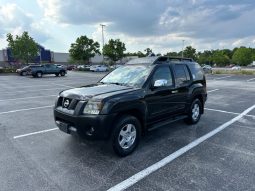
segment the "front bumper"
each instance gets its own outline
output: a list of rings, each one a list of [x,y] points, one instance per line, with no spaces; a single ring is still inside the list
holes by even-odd
[[[113,124],[113,122],[116,116],[116,114],[103,115],[91,115],[87,114],[75,116],[75,115],[65,113],[55,108],[54,111],[54,117],[56,124],[59,128],[62,131],[69,134],[76,134],[84,136],[85,138],[92,139],[106,139],[109,137]]]

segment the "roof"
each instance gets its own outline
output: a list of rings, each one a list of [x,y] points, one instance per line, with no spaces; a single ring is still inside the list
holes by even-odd
[[[157,64],[159,62],[171,61],[174,62],[180,62],[184,61],[189,62],[194,62],[193,59],[189,58],[176,57],[160,56],[153,56],[149,57],[145,57],[133,59],[126,63],[128,65],[142,64],[146,64],[150,65]]]

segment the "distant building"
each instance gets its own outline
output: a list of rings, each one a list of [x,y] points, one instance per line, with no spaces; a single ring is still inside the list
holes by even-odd
[[[55,52],[48,50],[50,49],[45,49],[43,46],[39,45],[38,46],[41,52],[39,52],[37,57],[31,62],[34,63],[52,63],[68,65],[70,61],[70,58],[69,53]],[[20,62],[19,61],[14,59],[11,54],[11,49],[9,48],[1,50],[0,51],[0,66],[4,66],[8,67],[8,66],[20,64]],[[92,58],[90,58],[89,63],[94,64],[101,64],[103,61],[103,55],[97,54]],[[128,56],[116,62],[116,63],[120,64],[124,64],[125,63],[131,59],[138,58],[137,56]],[[104,60],[106,63],[109,62],[109,58],[106,57],[108,56],[104,56]]]

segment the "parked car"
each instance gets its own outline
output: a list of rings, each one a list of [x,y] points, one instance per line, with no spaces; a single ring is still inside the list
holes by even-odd
[[[57,67],[62,68],[67,68],[63,65],[59,64],[55,64]]]
[[[115,64],[117,65],[114,65],[110,66],[110,69],[115,69],[123,65]]]
[[[231,70],[241,70],[241,67],[237,65],[238,66],[235,66],[231,67]]]
[[[84,69],[86,67],[83,65],[79,65],[75,68],[80,69]]]
[[[104,139],[108,140],[114,151],[121,156],[125,156],[133,152],[138,145],[142,133],[163,126],[177,120],[184,120],[189,124],[193,124],[197,123],[204,112],[204,107],[207,97],[205,76],[199,64],[190,59],[178,58],[165,57],[161,56],[159,57],[148,57],[133,59],[123,66],[112,71],[97,83],[81,87],[60,92],[59,96],[55,103],[54,112],[54,117],[56,124],[61,131],[70,134],[77,134],[89,139]]]
[[[70,71],[76,69],[76,66],[74,65],[69,65],[69,67],[68,65],[66,69]]]
[[[66,72],[67,73],[65,68],[61,68],[57,66],[54,64],[43,64],[45,65],[41,65],[34,67],[31,68],[31,73],[33,77],[41,77],[46,74],[55,74],[57,76],[62,75],[60,76],[65,76]]]
[[[97,72],[104,72],[108,71],[108,67],[104,65],[95,65],[90,67],[90,71]]]
[[[250,65],[251,67],[255,67],[255,61],[253,61]]]
[[[33,68],[42,66],[40,65],[29,65],[27,66],[26,66],[22,68],[16,70],[16,74],[17,73],[22,76],[24,76],[31,75],[32,69]]]
[[[206,65],[202,66],[202,68],[205,74],[206,73],[210,73],[211,75],[212,71],[212,67],[209,65]]]

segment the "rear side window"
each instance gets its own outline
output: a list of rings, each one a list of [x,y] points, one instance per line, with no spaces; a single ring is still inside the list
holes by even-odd
[[[177,63],[174,67],[176,78],[176,85],[179,86],[184,84],[190,81],[191,80],[190,77],[188,70],[186,66],[187,65],[178,64],[177,66]]]
[[[199,64],[197,63],[193,63],[195,64],[190,64],[188,65],[191,71],[193,80],[202,80],[203,78],[203,71]]]

